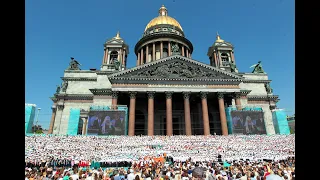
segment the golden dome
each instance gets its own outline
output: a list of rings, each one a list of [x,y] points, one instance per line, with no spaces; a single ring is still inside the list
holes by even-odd
[[[217,31],[216,41],[214,42],[224,42],[224,40],[220,38],[220,36]]]
[[[167,15],[167,10],[164,6],[163,4],[162,6],[159,10],[159,16],[151,20],[147,25],[145,29],[145,31],[151,27],[155,26],[156,25],[163,24],[167,24],[175,26],[179,28],[183,31],[182,27],[181,26],[178,21],[171,17]]]

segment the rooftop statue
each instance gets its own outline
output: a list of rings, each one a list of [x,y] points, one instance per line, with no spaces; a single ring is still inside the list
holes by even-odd
[[[61,88],[60,85],[57,85],[56,94],[60,93]]]
[[[171,47],[172,55],[180,55],[179,48],[178,44],[176,43],[171,43]]]
[[[273,93],[273,89],[270,87],[270,83],[266,83],[265,86],[266,90],[268,94],[272,94]]]
[[[265,73],[265,72],[262,67],[261,61],[258,61],[258,64],[255,64],[250,67],[250,68],[254,67],[253,71],[251,72],[254,73]]]
[[[69,66],[67,70],[80,70],[79,66],[81,66],[81,64],[76,60],[72,57],[71,58],[71,62],[70,60]]]
[[[236,72],[236,66],[234,62],[232,61],[230,62],[229,63],[231,70],[231,72]]]
[[[119,70],[121,66],[121,62],[117,59],[114,59],[113,63],[115,68],[115,70]]]
[[[64,81],[62,84],[61,92],[62,90],[62,92],[66,92],[66,90],[68,86],[68,81]]]

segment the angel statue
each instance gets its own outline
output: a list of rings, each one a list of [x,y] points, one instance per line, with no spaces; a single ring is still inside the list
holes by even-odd
[[[266,83],[265,86],[267,93],[269,94],[273,93],[273,89],[270,87],[270,83]]]
[[[61,88],[60,85],[57,85],[56,94],[60,93]]]
[[[250,68],[254,68],[252,72],[253,73],[265,73],[262,67],[261,61],[258,61],[258,63],[251,66],[250,67]]]
[[[71,60],[69,64],[68,70],[80,70],[79,66],[81,66],[81,64],[76,60],[72,57],[71,56]]]
[[[121,67],[121,63],[118,59],[114,59],[113,63],[115,68],[115,70],[119,70]]]
[[[236,72],[236,66],[234,62],[232,61],[230,62],[229,63],[231,72]]]
[[[180,54],[179,49],[179,47],[177,43],[171,43],[171,47],[172,55],[179,55]]]
[[[68,85],[68,81],[64,81],[62,84],[61,89],[62,92],[66,92]]]

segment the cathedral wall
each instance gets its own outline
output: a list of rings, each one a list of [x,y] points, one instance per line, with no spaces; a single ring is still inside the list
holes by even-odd
[[[96,88],[111,88],[112,86],[109,80],[107,75],[98,75],[97,77],[97,81],[95,87]]]
[[[88,90],[94,88],[97,82],[95,81],[68,81],[68,87],[66,91],[67,94],[92,94],[90,90]]]
[[[244,74],[239,73],[246,79],[251,80],[268,80],[268,75],[266,74],[261,74],[247,73],[242,73]]]
[[[61,118],[63,111],[64,110],[58,109],[57,109],[56,113],[55,120],[53,128],[53,134],[58,134],[59,132],[59,127]]]
[[[78,108],[86,110],[86,111],[89,110],[91,103],[81,103],[69,102],[65,102],[63,111],[59,110],[58,111],[56,116],[53,130],[53,134],[66,134],[68,129],[68,125],[70,113],[70,109],[73,108]]]
[[[245,107],[248,103],[248,99],[246,98],[240,98],[240,102],[242,107]],[[231,102],[232,106],[236,107],[234,106],[236,106],[234,97]]]
[[[251,102],[248,103],[248,100],[243,98],[244,99],[240,99],[242,105],[244,106],[248,104],[250,106],[260,106],[263,110],[265,123],[267,134],[275,134],[275,131],[272,118],[272,113],[270,109],[270,105],[274,105],[274,102],[267,103]],[[265,83],[256,83],[244,82],[246,83],[242,83],[239,85],[241,89],[251,90],[251,92],[247,95],[250,96],[267,96],[267,92],[265,87]],[[268,78],[267,74],[262,74],[244,73],[246,74],[242,74],[245,79],[250,80],[268,80]]]
[[[77,73],[79,74],[73,73],[67,73],[65,77],[94,77],[93,74],[97,77],[97,80],[98,81],[75,81],[69,80],[68,87],[66,93],[69,94],[92,94],[90,90],[88,89],[101,88],[111,88],[111,84],[109,80],[107,75],[100,75],[96,76],[96,74],[94,73]],[[89,75],[91,76],[83,76],[83,74]]]
[[[85,70],[78,71],[72,70],[74,71],[65,71],[64,73],[64,77],[97,77],[97,75],[95,71]]]
[[[241,97],[240,102],[242,106],[246,106],[248,103],[248,99],[246,98],[242,98]],[[235,103],[234,104],[235,106]]]
[[[91,92],[89,89],[94,87],[96,83],[96,81],[82,81],[84,80],[78,81],[68,80],[68,87],[66,91],[67,94],[91,94]],[[87,78],[92,78],[97,77],[97,75],[95,71],[82,70],[80,71],[70,71],[72,72],[65,71],[64,76],[65,77],[69,77],[80,78],[78,77]]]
[[[239,86],[241,89],[250,90],[252,91],[247,95],[251,96],[249,95],[264,95],[266,96],[267,94],[266,89],[264,83],[240,83]]]
[[[269,104],[260,104],[262,105],[258,105],[262,107],[264,114],[265,125],[267,134],[270,135],[275,134],[275,131],[273,123],[272,114],[271,110],[270,109]]]
[[[94,96],[93,103],[93,105],[102,106],[111,106],[112,104],[112,97],[110,96]]]
[[[76,72],[72,71],[73,72],[65,72],[64,77],[73,77],[77,78],[78,77],[88,78],[96,77],[98,81],[78,81],[68,80],[68,86],[65,94],[92,94],[89,89],[100,88],[111,88],[111,84],[108,79],[107,75],[98,75],[92,71],[81,71]],[[70,113],[70,108],[81,108],[79,109],[89,110],[90,105],[104,105],[108,106],[112,104],[112,100],[111,96],[95,96],[93,103],[73,102],[64,102],[64,110],[58,109],[56,113],[54,126],[53,129],[53,134],[66,134],[67,132]]]

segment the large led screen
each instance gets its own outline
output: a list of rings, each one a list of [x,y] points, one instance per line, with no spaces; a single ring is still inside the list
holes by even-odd
[[[125,117],[125,111],[115,110],[110,110],[106,111],[90,111],[89,113],[88,122],[88,126],[87,135],[125,135],[125,122],[126,118]]]
[[[231,111],[232,125],[232,130],[233,134],[266,134],[266,131],[264,119],[264,115],[263,111]]]

